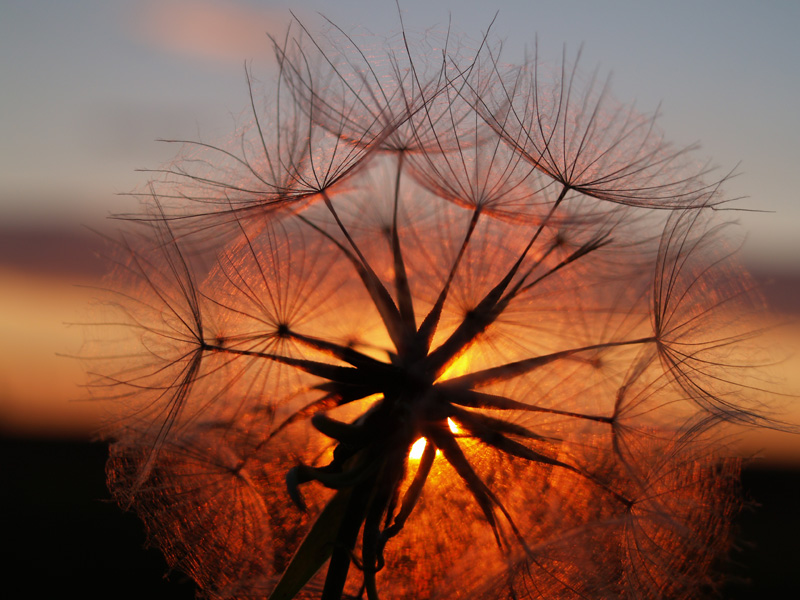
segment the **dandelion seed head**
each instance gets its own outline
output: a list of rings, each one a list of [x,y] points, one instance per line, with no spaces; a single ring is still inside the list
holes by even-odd
[[[536,58],[520,67],[507,66],[489,36],[463,47],[455,35],[412,42],[406,33],[373,51],[334,25],[327,41],[295,23],[286,38],[273,41],[280,72],[270,97],[247,70],[251,116],[230,145],[188,143],[181,158],[158,172],[143,198],[147,208],[118,240],[120,260],[102,318],[110,324],[98,338],[92,385],[114,410],[108,483],[121,504],[137,509],[171,566],[185,571],[209,598],[692,598],[714,585],[718,563],[727,547],[738,463],[724,443],[724,425],[784,427],[768,410],[774,397],[758,366],[759,299],[749,279],[727,248],[713,208],[724,201],[720,183],[692,152],[666,143],[652,116],[616,101],[598,75],[583,77],[579,59],[565,59],[550,72]]]

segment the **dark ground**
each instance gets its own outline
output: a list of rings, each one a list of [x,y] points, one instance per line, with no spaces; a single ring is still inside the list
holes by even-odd
[[[25,599],[75,598],[83,600],[193,599],[193,586],[179,572],[165,576],[166,566],[157,550],[144,548],[144,534],[141,524],[133,514],[123,512],[109,499],[104,480],[105,444],[83,442],[5,438],[0,439],[0,597],[10,600]],[[741,581],[732,581],[723,592],[722,597],[728,599],[780,600],[800,597],[800,469],[749,467],[742,478],[745,495],[760,506],[744,513],[739,519],[738,549],[732,557],[735,564],[730,570]]]

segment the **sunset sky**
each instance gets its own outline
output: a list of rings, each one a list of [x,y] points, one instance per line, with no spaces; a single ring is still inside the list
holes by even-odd
[[[282,34],[293,12],[313,31],[322,28],[321,10],[346,30],[394,34],[399,28],[398,12],[392,0],[281,1],[150,0],[76,0],[69,2],[30,0],[3,2],[0,6],[0,61],[2,144],[0,148],[0,220],[6,225],[44,221],[77,224],[124,208],[124,201],[114,194],[131,190],[145,179],[133,169],[157,166],[170,158],[175,149],[153,140],[164,137],[216,139],[229,135],[234,117],[248,104],[242,64],[250,60],[256,76],[269,81],[273,66],[267,34]],[[762,262],[787,262],[800,255],[798,191],[789,183],[799,159],[800,115],[795,107],[800,94],[800,39],[795,33],[800,20],[800,5],[789,2],[754,3],[741,1],[671,2],[512,1],[404,0],[401,5],[407,29],[446,29],[450,18],[453,29],[478,38],[499,10],[492,32],[504,40],[508,62],[518,62],[537,37],[542,55],[558,61],[564,44],[570,53],[584,46],[583,68],[613,73],[612,92],[623,101],[635,100],[642,110],[651,111],[661,103],[661,126],[677,145],[701,141],[702,152],[725,172],[738,167],[739,176],[727,185],[729,196],[748,198],[740,205],[778,214],[738,214],[749,233],[747,259]]]
[[[0,3],[0,237],[40,230],[80,232],[82,223],[101,228],[104,216],[132,208],[131,201],[117,195],[142,185],[147,177],[134,169],[157,167],[172,156],[176,148],[154,141],[158,138],[217,140],[227,138],[248,102],[243,66],[246,60],[259,80],[270,81],[274,68],[268,35],[282,35],[294,12],[313,33],[324,26],[319,10],[347,31],[393,34],[399,30],[398,11],[393,0],[279,1],[101,0],[7,0]],[[504,41],[507,62],[518,62],[537,39],[540,55],[558,62],[564,46],[571,55],[583,45],[582,65],[586,71],[612,72],[612,94],[649,112],[661,106],[660,126],[678,146],[700,141],[701,154],[720,166],[719,175],[734,169],[740,174],[726,185],[728,197],[744,197],[736,206],[766,213],[732,213],[748,232],[744,258],[752,265],[796,272],[800,263],[800,194],[791,182],[800,162],[800,112],[796,109],[800,91],[800,3],[727,1],[623,2],[494,0],[405,0],[400,3],[405,27],[411,30],[448,28],[479,39],[499,10],[491,32]],[[68,285],[89,276],[82,267],[42,269],[48,256],[36,261],[5,243],[0,256],[0,339],[6,338],[0,357],[0,379],[8,394],[56,422],[79,413],[61,403],[55,411],[37,403],[68,396],[63,387],[76,371],[54,356],[77,346],[77,334],[60,326],[73,319],[86,296]]]

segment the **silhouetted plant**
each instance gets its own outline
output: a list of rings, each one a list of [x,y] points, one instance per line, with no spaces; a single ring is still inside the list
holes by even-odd
[[[272,102],[263,101],[249,75],[252,120],[227,147],[185,141],[183,155],[157,175],[118,244],[121,258],[110,282],[118,291],[96,357],[94,385],[119,413],[108,434],[115,440],[108,465],[109,486],[122,505],[136,508],[171,565],[190,574],[208,598],[631,598],[696,598],[715,584],[715,562],[727,546],[739,463],[720,444],[720,424],[767,425],[768,394],[754,383],[758,300],[719,232],[720,181],[687,150],[666,144],[650,116],[615,101],[593,77],[583,81],[575,58],[548,74],[536,58],[521,66],[506,66],[485,38],[474,48],[452,39],[399,40],[399,49],[368,54],[338,29],[324,42],[301,28],[275,44],[279,73]]]

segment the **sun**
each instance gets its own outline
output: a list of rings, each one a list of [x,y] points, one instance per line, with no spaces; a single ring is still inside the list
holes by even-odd
[[[417,461],[421,459],[428,441],[424,437],[420,437],[411,447],[409,454],[409,459]],[[452,433],[457,434],[461,431],[457,424],[452,419],[448,417],[447,420],[449,428]],[[440,450],[437,450],[436,454],[440,455]]]

